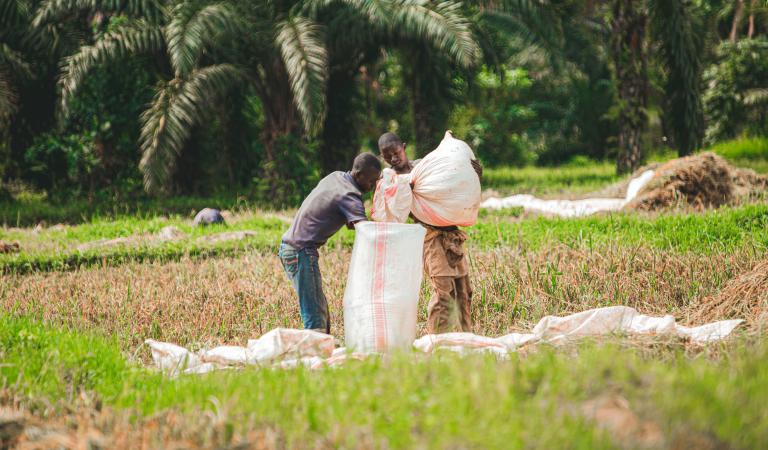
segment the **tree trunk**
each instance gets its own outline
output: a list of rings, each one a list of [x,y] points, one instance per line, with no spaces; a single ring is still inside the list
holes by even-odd
[[[285,145],[287,138],[295,138],[297,142],[301,139],[301,132],[302,128],[299,118],[299,114],[293,102],[293,98],[286,69],[279,58],[275,58],[269,70],[264,70],[265,78],[258,90],[264,108],[265,120],[262,141],[264,152],[261,168],[261,194],[268,200],[276,204],[286,203],[287,199],[293,194],[289,185],[296,182],[300,183],[305,180],[294,180],[291,174],[293,168],[290,162],[296,160],[295,155],[284,154],[291,151],[302,151],[300,147],[287,149]]]
[[[748,33],[747,35],[748,39],[752,39],[755,29],[755,10],[757,7],[757,0],[752,0],[751,2],[749,18],[748,25]]]
[[[744,9],[744,0],[736,0],[736,3],[730,36],[730,42],[736,42],[737,38],[738,32],[743,15]]]
[[[451,76],[456,68],[450,66],[445,59],[426,48],[420,48],[408,54],[408,68],[405,72],[411,92],[411,102],[414,126],[415,144],[415,157],[422,157],[437,147],[443,137],[451,105]]]
[[[347,68],[331,72],[328,83],[327,110],[322,132],[322,142],[320,152],[321,169],[324,175],[337,170],[349,170],[359,147],[359,134],[361,123],[360,119],[354,113],[361,110],[361,101],[356,82],[356,68],[346,69]]]
[[[633,171],[639,167],[643,159],[641,140],[642,133],[646,124],[646,109],[648,91],[647,56],[645,48],[646,14],[634,0],[614,0],[612,23],[612,54],[617,83],[619,106],[618,122],[619,126],[617,168],[617,173],[621,174]]]

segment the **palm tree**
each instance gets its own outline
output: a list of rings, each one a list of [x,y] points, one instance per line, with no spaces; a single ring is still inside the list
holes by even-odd
[[[154,102],[142,116],[141,164],[146,189],[151,192],[167,191],[176,163],[193,128],[201,123],[210,112],[209,105],[235,84],[243,82],[252,88],[262,101],[265,119],[263,141],[267,168],[281,162],[275,145],[284,137],[300,135],[316,136],[321,129],[326,110],[326,86],[330,66],[325,39],[326,27],[319,20],[327,9],[339,10],[368,27],[370,34],[395,34],[402,32],[430,41],[460,58],[472,60],[478,52],[466,25],[451,2],[435,4],[421,0],[324,0],[273,2],[264,0],[243,2],[193,0],[172,3],[157,21],[147,18],[134,19],[127,24],[100,36],[92,45],[84,46],[78,53],[67,59],[60,83],[64,107],[90,69],[98,64],[114,62],[135,53],[164,54],[170,68],[168,78],[158,87]],[[264,174],[276,187],[282,174],[273,172]],[[50,16],[63,16],[65,11],[54,11]],[[368,34],[361,33],[361,39],[369,39]],[[40,22],[44,22],[43,14],[39,13]]]
[[[33,26],[34,11],[38,2],[31,0],[0,0],[0,178],[8,175],[8,167],[31,142],[35,135],[53,125],[53,99],[55,95],[53,89],[55,73],[55,60],[71,48],[75,30]]]
[[[129,10],[134,17],[126,23],[99,35],[92,44],[82,46],[79,51],[65,59],[59,84],[61,90],[62,110],[66,115],[68,103],[90,70],[99,64],[116,63],[133,54],[166,54],[164,64],[169,66],[168,77],[158,85],[153,102],[142,115],[142,128],[140,140],[142,155],[140,164],[146,189],[151,192],[161,192],[168,189],[168,182],[174,170],[176,161],[191,130],[205,118],[208,111],[207,105],[239,78],[239,71],[231,64],[212,64],[201,67],[200,60],[206,47],[234,22],[234,10],[226,4],[205,2],[183,2],[172,5],[160,16],[160,6],[138,0]],[[82,7],[78,2],[64,3],[52,0],[44,3],[38,10],[35,22],[39,27]]]
[[[641,141],[641,136],[647,121],[646,110],[648,99],[648,47],[657,47],[663,59],[661,66],[666,78],[664,89],[665,103],[665,116],[671,125],[675,144],[680,155],[690,154],[700,145],[703,129],[702,111],[700,89],[702,66],[701,61],[700,30],[692,13],[690,4],[684,0],[647,0],[643,2],[632,0],[611,0],[608,14],[611,34],[611,54],[617,89],[617,111],[619,128],[617,166],[617,173],[625,173],[638,169],[644,157]]]
[[[471,83],[478,66],[460,65],[432,47],[423,45],[418,42],[405,42],[402,48],[405,63],[404,78],[409,90],[414,126],[415,146],[421,155],[434,148],[440,141],[452,106],[459,98],[458,85]],[[501,60],[508,56],[495,39],[494,33],[502,34],[506,39],[516,38],[528,45],[535,45],[546,51],[555,65],[562,45],[562,31],[555,7],[549,0],[537,2],[526,0],[484,0],[473,5],[465,5],[463,14],[470,19],[473,34],[477,36],[478,44],[482,49],[482,63],[503,73]]]

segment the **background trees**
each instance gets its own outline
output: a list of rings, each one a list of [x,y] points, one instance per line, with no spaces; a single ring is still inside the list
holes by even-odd
[[[86,195],[90,198],[237,191],[272,204],[296,204],[320,175],[346,167],[358,151],[375,149],[375,140],[385,129],[399,132],[416,156],[432,150],[447,127],[470,142],[487,165],[559,164],[579,155],[597,159],[614,158],[619,172],[635,170],[650,150],[670,145],[682,156],[718,139],[767,132],[766,36],[768,1],[710,0],[480,0],[463,2],[419,0],[217,0],[0,0],[0,174],[5,181],[19,180],[55,195]]]

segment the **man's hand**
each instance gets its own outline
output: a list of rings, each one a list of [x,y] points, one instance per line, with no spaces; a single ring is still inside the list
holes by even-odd
[[[347,228],[354,231],[356,224],[357,224],[364,221],[362,220],[356,220],[358,221],[348,222],[346,225]]]
[[[482,180],[483,168],[481,164],[476,159],[472,159],[471,162],[472,166],[474,170],[478,176],[479,179]]]

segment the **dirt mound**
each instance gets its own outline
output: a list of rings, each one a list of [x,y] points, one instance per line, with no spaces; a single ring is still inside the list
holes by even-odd
[[[635,210],[650,211],[685,205],[698,209],[708,208],[737,203],[745,198],[758,196],[768,188],[768,177],[756,174],[753,170],[735,168],[722,158],[710,152],[677,159],[658,166],[654,177],[625,208]]]
[[[720,292],[716,295],[705,298],[695,306],[695,311],[690,318],[690,323],[697,323],[705,321],[742,318],[746,320],[748,326],[758,326],[768,320],[768,257],[755,266],[751,271],[742,274],[728,282]]]

